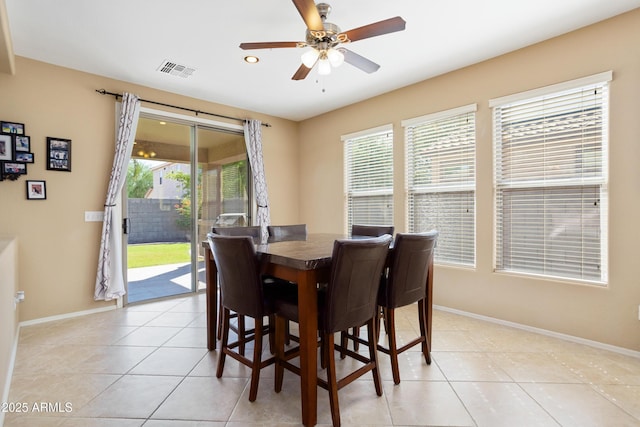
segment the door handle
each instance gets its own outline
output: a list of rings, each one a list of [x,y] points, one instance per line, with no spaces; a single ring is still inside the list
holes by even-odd
[[[123,234],[129,234],[130,226],[130,219],[128,218],[124,218],[123,221],[122,226]]]

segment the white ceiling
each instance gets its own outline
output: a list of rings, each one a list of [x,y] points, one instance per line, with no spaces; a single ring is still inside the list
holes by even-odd
[[[346,63],[327,76],[318,76],[315,68],[304,81],[292,81],[291,77],[300,64],[301,48],[249,51],[260,57],[259,64],[249,65],[242,60],[247,53],[238,47],[241,42],[282,41],[303,41],[306,25],[290,0],[120,0],[98,1],[76,0],[5,0],[13,46],[16,55],[209,101],[294,120],[301,120],[505,53],[573,30],[639,7],[639,0],[334,0],[328,21],[336,24],[344,31],[396,16],[402,16],[407,23],[405,31],[353,42],[349,49],[382,65],[376,73],[368,74]],[[165,59],[197,69],[189,79],[167,75],[156,71]],[[120,88],[103,88],[114,92]]]

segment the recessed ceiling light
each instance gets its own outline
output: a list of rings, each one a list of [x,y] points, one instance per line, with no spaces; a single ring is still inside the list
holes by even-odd
[[[166,125],[166,122],[162,121],[160,121],[159,124],[162,125]]]
[[[244,59],[245,62],[253,64],[259,62],[259,58],[255,56],[245,56]]]

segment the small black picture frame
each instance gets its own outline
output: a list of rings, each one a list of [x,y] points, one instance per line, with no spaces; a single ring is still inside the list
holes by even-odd
[[[15,162],[22,163],[34,163],[34,154],[30,152],[24,152],[16,151],[15,156]]]
[[[16,135],[14,136],[15,142],[15,149],[16,153],[19,152],[30,152],[30,137],[25,135]]]
[[[28,200],[46,200],[46,182],[42,180],[26,180],[26,192]]]
[[[71,140],[67,139],[52,137],[47,137],[47,169],[49,170],[64,171],[71,172]]]
[[[9,161],[9,162],[13,161],[14,146],[12,136],[10,135],[0,134],[0,161]]]
[[[4,177],[12,175],[27,175],[27,167],[26,163],[8,162],[2,162],[2,173]]]
[[[8,134],[25,135],[25,125],[21,123],[10,122],[4,121],[0,121],[0,131],[3,133]]]

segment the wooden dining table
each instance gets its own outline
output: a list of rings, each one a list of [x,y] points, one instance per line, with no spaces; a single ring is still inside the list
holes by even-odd
[[[267,241],[256,244],[256,251],[264,268],[263,273],[298,284],[298,305],[305,308],[299,314],[300,364],[302,420],[304,425],[313,427],[317,422],[317,334],[318,330],[317,293],[317,284],[328,282],[333,246],[336,239],[345,239],[350,237],[340,234],[328,234],[312,233],[305,236],[298,236],[290,240]],[[217,271],[212,253],[207,242],[203,242],[206,274],[207,338],[208,349],[212,351],[216,349],[218,307],[217,278]],[[432,280],[428,281],[426,313],[428,328],[427,335],[429,342],[431,337],[432,297]]]

